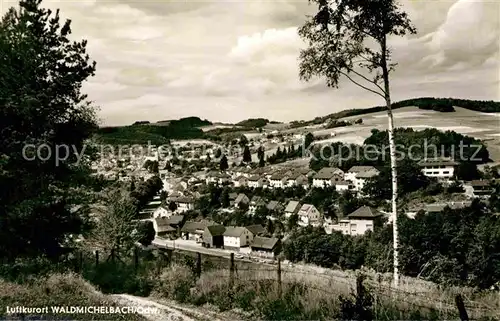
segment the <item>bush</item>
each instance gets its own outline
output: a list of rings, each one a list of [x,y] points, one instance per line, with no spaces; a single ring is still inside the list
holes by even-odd
[[[136,271],[133,265],[125,265],[105,262],[107,263],[101,263],[98,267],[84,273],[84,277],[98,287],[103,293],[110,294],[117,294],[126,293],[141,296],[148,296],[151,292],[153,288],[153,281],[145,270]]]
[[[160,276],[157,284],[154,288],[155,295],[164,298],[173,299],[180,302],[187,302],[191,299],[190,292],[191,289],[194,285],[194,276],[190,269],[183,265],[175,264],[164,271]]]
[[[6,306],[19,306],[34,307],[57,306],[118,306],[101,294],[97,292],[95,288],[78,275],[71,273],[55,274],[49,276],[36,278],[25,284],[18,284],[0,280],[0,318],[5,317]],[[59,318],[63,317],[67,319],[90,320],[96,317],[91,314],[64,315],[58,314],[44,314],[45,318]],[[118,314],[110,314],[106,316],[107,320],[123,320],[142,321],[146,319],[138,315],[127,314],[126,316]],[[35,319],[35,315],[25,315],[23,319]]]

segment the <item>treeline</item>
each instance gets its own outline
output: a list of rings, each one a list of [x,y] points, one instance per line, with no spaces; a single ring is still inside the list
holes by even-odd
[[[98,130],[96,138],[99,142],[107,144],[146,144],[149,142],[155,145],[161,145],[168,144],[171,139],[196,139],[205,137],[204,132],[199,127],[212,124],[197,117],[189,117],[176,120],[169,121],[168,125],[142,124],[136,124],[128,126],[110,127],[103,127]]]
[[[395,140],[398,158],[410,167],[415,167],[418,161],[425,158],[442,157],[452,157],[459,164],[456,173],[459,179],[469,180],[479,178],[480,174],[477,168],[477,164],[483,164],[489,161],[489,153],[485,145],[478,139],[451,131],[442,132],[433,128],[419,131],[409,128],[397,128],[395,132]],[[353,165],[366,165],[381,168],[389,166],[388,132],[373,129],[371,136],[364,141],[363,145],[345,144],[341,142],[335,142],[326,147],[316,146],[312,149],[313,157],[310,162],[310,168],[317,171],[324,167],[335,166],[345,171],[349,170]]]
[[[450,98],[441,98],[423,97],[399,101],[392,104],[392,109],[397,109],[405,107],[412,107],[414,106],[426,110],[433,110],[441,112],[451,112],[455,111],[453,107],[460,107],[475,111],[489,113],[495,113],[500,112],[500,102],[490,101],[471,100]],[[319,124],[323,123],[329,119],[338,119],[348,117],[364,115],[377,112],[386,111],[386,106],[378,106],[364,109],[348,109],[321,117],[317,117],[310,121],[296,121],[291,123],[292,127],[300,127],[315,124]]]
[[[266,125],[271,122],[267,119],[261,118],[252,118],[240,122],[235,125],[240,126],[252,128],[258,128],[266,126]]]
[[[493,206],[498,207],[498,201],[489,209],[476,199],[470,207],[457,210],[446,208],[443,212],[430,215],[420,213],[412,220],[402,213],[398,219],[400,242],[400,272],[405,275],[414,277],[418,276],[441,284],[466,285],[486,289],[500,280],[500,259],[497,252],[500,247],[500,218],[492,212]],[[378,272],[390,272],[393,268],[392,224],[384,224],[383,220],[374,223],[374,231],[361,236],[349,236],[338,232],[328,235],[321,229],[308,228],[294,232],[284,244],[285,257],[293,262],[303,261],[325,267],[339,267],[345,269],[358,269],[362,266],[371,268]]]

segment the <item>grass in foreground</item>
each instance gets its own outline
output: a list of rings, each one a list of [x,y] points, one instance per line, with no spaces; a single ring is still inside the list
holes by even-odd
[[[35,319],[35,315],[6,315],[6,307],[22,306],[27,307],[49,307],[49,314],[44,314],[42,319],[51,320],[63,319],[66,320],[101,320],[105,319],[111,321],[120,320],[145,321],[146,319],[141,316],[133,314],[75,314],[71,315],[55,314],[50,314],[50,306],[118,306],[96,291],[94,287],[77,275],[70,273],[66,274],[54,274],[47,277],[40,277],[21,284],[10,282],[0,279],[0,319],[15,320]]]

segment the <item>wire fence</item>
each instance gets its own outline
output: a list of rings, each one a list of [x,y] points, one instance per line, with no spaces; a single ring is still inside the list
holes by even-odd
[[[260,282],[271,282],[279,288],[294,284],[300,284],[304,286],[310,291],[317,291],[329,297],[338,299],[339,295],[346,296],[355,295],[358,279],[355,274],[348,275],[335,275],[339,272],[321,273],[283,264],[278,260],[275,265],[235,260],[234,253],[228,258],[193,252],[185,252],[162,249],[154,255],[136,250],[132,257],[121,258],[113,253],[105,255],[98,252],[82,254],[78,252],[72,256],[76,270],[82,272],[90,268],[95,268],[104,263],[113,263],[153,272],[159,275],[172,264],[180,264],[190,267],[197,278],[207,277],[242,284]],[[442,290],[412,289],[397,288],[378,279],[365,275],[363,282],[375,299],[375,304],[379,302],[390,303],[398,305],[403,304],[417,309],[434,310],[453,316],[460,317],[460,309],[457,302],[461,302],[462,309],[466,310],[471,320],[486,316],[494,318],[500,318],[500,297],[498,293],[478,299],[465,291],[453,292],[447,292]]]

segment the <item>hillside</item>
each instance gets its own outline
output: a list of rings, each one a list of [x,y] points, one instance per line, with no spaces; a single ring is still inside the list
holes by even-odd
[[[177,120],[172,120],[160,121],[156,123],[151,123],[143,121],[139,121],[129,126],[111,127],[103,127],[99,129],[95,137],[98,142],[106,144],[146,144],[149,142],[155,145],[167,144],[170,139],[187,139],[204,138],[206,134],[198,127],[209,126],[213,124],[206,120],[202,120],[197,117],[188,117]]]
[[[423,110],[432,110],[442,112],[453,112],[455,111],[454,107],[459,107],[470,110],[487,113],[496,113],[500,112],[500,102],[490,101],[467,100],[463,99],[447,98],[441,98],[423,97],[400,101],[392,104],[392,109],[399,109],[405,107],[416,107]],[[318,124],[323,123],[330,119],[338,119],[348,117],[364,115],[383,111],[387,110],[385,106],[376,106],[371,108],[361,109],[348,109],[321,117],[316,117],[315,119],[308,121],[297,121],[291,122],[291,127],[300,127],[313,124]]]

